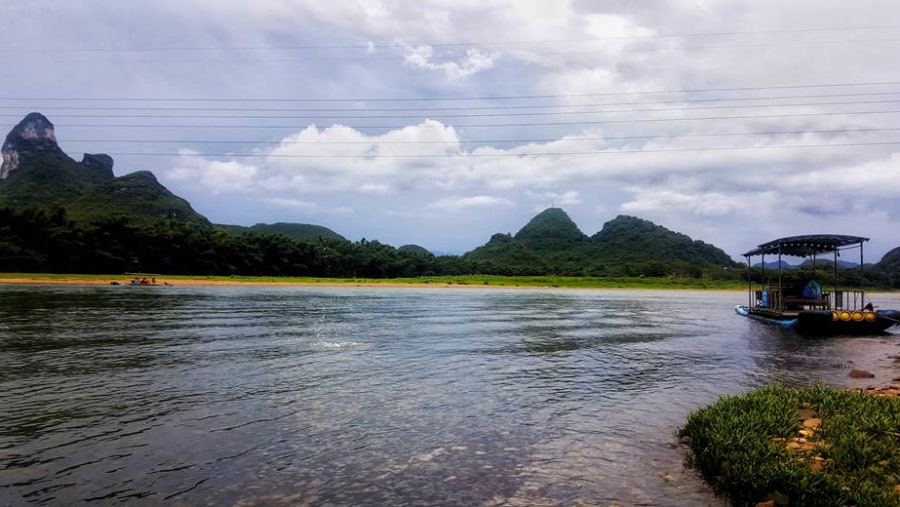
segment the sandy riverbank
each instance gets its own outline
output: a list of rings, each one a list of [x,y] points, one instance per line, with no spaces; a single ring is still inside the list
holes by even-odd
[[[164,287],[167,283],[172,286],[300,286],[323,287],[380,287],[441,288],[483,288],[487,289],[538,288],[552,288],[549,286],[525,286],[469,284],[435,283],[422,283],[380,282],[332,281],[326,279],[321,281],[257,280],[233,280],[194,278],[178,278],[166,279],[160,278],[155,285]],[[113,285],[113,282],[123,285],[130,285],[130,279],[118,277],[111,277],[107,279],[95,278],[74,278],[56,277],[52,278],[32,277],[0,277],[0,284],[19,285],[36,285],[97,286]]]
[[[458,288],[516,288],[511,286],[487,285],[459,285],[447,283],[430,283],[366,282],[342,282],[332,281],[312,282],[245,280],[215,280],[199,278],[179,278],[175,279],[161,279],[157,280],[156,286],[163,286],[167,283],[172,286],[240,286],[255,287],[278,286],[315,287],[413,287],[426,288],[435,287]],[[0,284],[19,285],[111,285],[115,282],[121,285],[129,285],[131,280],[118,278],[100,279],[66,278],[0,278]]]
[[[745,291],[747,288],[723,287],[713,287],[700,283],[696,285],[678,281],[667,283],[663,281],[658,284],[641,279],[636,280],[604,279],[585,282],[577,277],[572,280],[561,277],[509,277],[491,277],[483,278],[468,276],[413,279],[375,279],[263,277],[235,277],[174,276],[156,275],[156,285],[189,286],[292,286],[325,287],[439,288],[454,289],[521,289],[594,290],[682,290]],[[67,275],[0,273],[0,284],[71,285],[99,286],[106,285],[130,285],[132,277],[118,275]]]

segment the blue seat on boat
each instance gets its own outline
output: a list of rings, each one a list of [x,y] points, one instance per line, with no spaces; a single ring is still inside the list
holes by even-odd
[[[822,289],[821,285],[815,280],[810,280],[805,286],[802,292],[802,297],[810,299],[818,299],[822,297]]]

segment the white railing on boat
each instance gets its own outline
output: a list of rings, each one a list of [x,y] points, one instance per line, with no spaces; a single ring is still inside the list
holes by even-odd
[[[822,298],[806,298],[789,294],[783,295],[776,285],[768,289],[754,290],[753,308],[765,308],[776,311],[795,311],[809,309],[861,310],[866,300],[864,290],[839,290],[822,293]]]
[[[857,309],[862,309],[865,301],[865,295],[864,291],[858,290],[840,290],[833,293],[829,294],[829,300],[830,308],[835,309],[848,309],[852,310]]]

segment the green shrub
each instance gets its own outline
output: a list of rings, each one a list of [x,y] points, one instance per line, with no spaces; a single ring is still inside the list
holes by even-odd
[[[900,478],[900,398],[878,398],[861,393],[822,387],[795,389],[775,384],[743,395],[722,398],[712,405],[692,413],[678,435],[691,446],[686,463],[700,471],[717,493],[728,496],[734,505],[750,505],[769,499],[787,502],[792,506],[847,506],[899,506],[900,498],[896,489]],[[815,413],[823,423],[806,438],[800,434],[803,413]],[[802,449],[789,449],[788,442],[800,442],[802,437],[807,441]]]

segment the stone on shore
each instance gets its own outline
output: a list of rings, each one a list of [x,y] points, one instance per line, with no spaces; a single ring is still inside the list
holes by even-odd
[[[822,422],[820,418],[810,418],[802,421],[802,427],[810,429],[815,429],[821,426]]]

